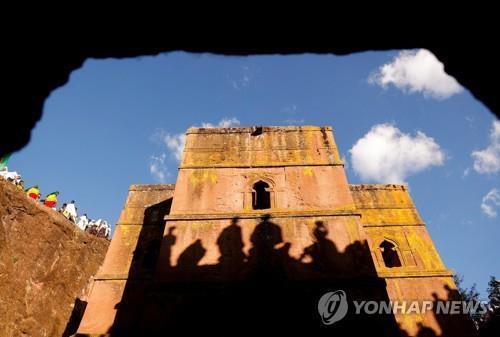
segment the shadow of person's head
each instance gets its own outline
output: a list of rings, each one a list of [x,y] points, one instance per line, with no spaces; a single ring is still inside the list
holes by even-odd
[[[323,240],[327,237],[328,233],[328,230],[325,225],[323,221],[316,221],[315,224],[316,226],[314,230],[314,235],[317,240]]]
[[[240,218],[236,216],[232,218],[231,221],[231,226],[237,226],[239,222]]]
[[[264,222],[268,222],[271,217],[271,215],[266,213],[267,214],[263,214],[261,217],[261,222],[266,223]]]

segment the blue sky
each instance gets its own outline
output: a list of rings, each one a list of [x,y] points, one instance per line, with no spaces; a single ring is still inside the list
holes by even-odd
[[[499,220],[500,124],[494,124],[494,116],[442,70],[442,66],[429,52],[420,50],[361,53],[342,57],[322,55],[228,57],[205,54],[169,53],[157,56],[126,59],[87,60],[82,68],[73,72],[68,83],[52,93],[45,103],[43,117],[34,130],[30,144],[10,158],[9,169],[20,172],[27,186],[38,184],[44,194],[56,190],[60,191],[59,202],[75,199],[80,212],[85,212],[92,218],[103,218],[112,223],[117,221],[130,184],[139,183],[175,182],[178,163],[174,154],[182,144],[182,135],[189,126],[214,125],[332,125],[341,154],[348,161],[347,173],[350,183],[391,182],[398,180],[408,183],[413,198],[446,265],[464,276],[466,285],[476,283],[484,296],[489,275],[500,277]]]

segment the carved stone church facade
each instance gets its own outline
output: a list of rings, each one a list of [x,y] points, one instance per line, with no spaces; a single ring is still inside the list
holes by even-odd
[[[126,335],[125,331],[159,331],[170,328],[176,330],[187,326],[190,309],[203,310],[208,317],[198,324],[224,321],[225,326],[247,325],[254,319],[262,320],[274,329],[283,330],[306,327],[327,333],[332,329],[345,332],[380,331],[387,335],[415,336],[428,328],[437,336],[473,336],[469,319],[463,317],[439,316],[433,312],[390,315],[382,318],[348,316],[343,322],[327,327],[322,324],[315,305],[324,292],[343,288],[350,299],[398,301],[438,301],[458,298],[451,271],[445,267],[405,185],[352,185],[348,183],[344,167],[330,127],[302,126],[286,127],[220,128],[191,128],[187,130],[185,147],[175,185],[132,185],[104,263],[94,281],[92,291],[78,332],[83,335]],[[276,307],[276,303],[283,303],[290,312]],[[246,300],[234,302],[237,297]]]

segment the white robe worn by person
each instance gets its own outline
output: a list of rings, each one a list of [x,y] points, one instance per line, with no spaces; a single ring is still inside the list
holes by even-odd
[[[103,228],[105,229],[104,236],[104,237],[108,238],[110,233],[110,227],[108,223],[104,220],[102,223]]]
[[[81,217],[80,215],[77,225],[81,230],[85,230],[89,223],[89,220],[86,215],[82,215]]]
[[[7,166],[6,166],[1,170],[0,171],[0,176],[1,176],[6,180],[14,182],[19,181],[21,178],[20,174],[19,174],[15,171],[9,171]]]
[[[71,220],[74,222],[76,222],[77,216],[76,208],[74,203],[68,203],[66,206],[65,211],[68,215],[70,220]]]
[[[90,220],[89,225],[88,223],[87,231],[89,232],[93,230],[95,226],[95,220]]]

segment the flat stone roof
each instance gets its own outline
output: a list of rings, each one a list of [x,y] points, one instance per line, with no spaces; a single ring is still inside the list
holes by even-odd
[[[332,131],[332,126],[317,126],[305,125],[303,126],[264,126],[242,127],[216,128],[206,128],[192,127],[187,130],[186,134],[209,134],[232,133],[250,133],[254,132],[258,128],[262,128],[262,132],[285,132],[308,131],[319,131],[323,130],[328,131]]]
[[[350,184],[349,187],[351,191],[366,190],[407,190],[407,186],[402,184]]]
[[[131,184],[129,188],[130,191],[143,191],[162,190],[174,190],[175,188],[175,184]]]

